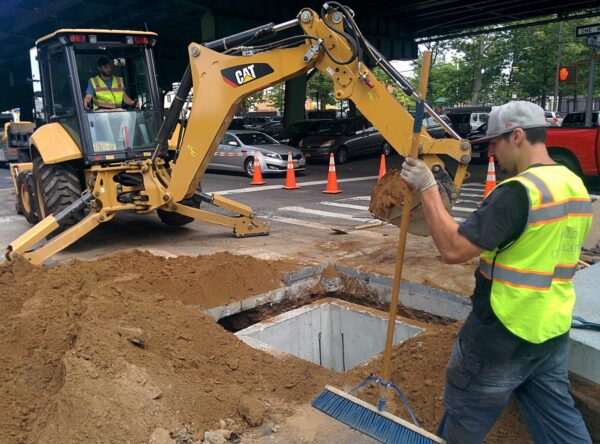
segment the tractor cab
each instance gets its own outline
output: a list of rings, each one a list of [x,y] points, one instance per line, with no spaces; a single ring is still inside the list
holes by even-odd
[[[57,123],[78,149],[85,165],[102,164],[118,161],[150,157],[155,147],[155,139],[162,120],[162,105],[157,86],[153,52],[157,37],[156,33],[135,31],[82,29],[62,29],[38,40],[31,56],[37,122],[38,126]],[[98,66],[100,62],[110,65],[110,76]],[[93,98],[86,110],[84,106],[85,94],[91,94]],[[39,71],[39,84],[34,80]]]

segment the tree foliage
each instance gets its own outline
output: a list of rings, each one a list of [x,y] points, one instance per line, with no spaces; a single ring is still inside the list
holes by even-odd
[[[429,78],[428,99],[432,104],[448,106],[475,104],[500,104],[512,99],[532,100],[544,106],[554,94],[560,23],[549,23],[487,33],[428,44],[428,49],[432,51],[432,65]],[[559,96],[586,95],[588,82],[590,50],[585,43],[585,39],[575,37],[575,27],[596,22],[598,19],[582,19],[563,23],[563,28],[560,40],[562,45],[561,65],[579,63],[579,85],[560,84]],[[420,59],[413,64],[417,75],[420,70]],[[600,91],[600,82],[596,81],[596,94]],[[600,75],[596,71],[596,78],[600,81]]]

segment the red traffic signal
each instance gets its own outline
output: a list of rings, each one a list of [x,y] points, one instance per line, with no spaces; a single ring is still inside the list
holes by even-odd
[[[577,83],[577,65],[562,65],[559,70],[559,81],[565,83]]]

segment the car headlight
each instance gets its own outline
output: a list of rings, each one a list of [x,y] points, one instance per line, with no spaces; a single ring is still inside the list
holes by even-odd
[[[281,160],[282,159],[280,155],[275,153],[265,153],[265,156],[270,158],[275,159]]]
[[[336,140],[333,139],[329,140],[320,145],[321,148],[328,148],[334,145],[335,141]]]

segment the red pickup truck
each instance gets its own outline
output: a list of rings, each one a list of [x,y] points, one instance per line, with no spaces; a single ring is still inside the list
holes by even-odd
[[[600,138],[599,115],[599,111],[594,111],[592,117],[592,127],[585,127],[585,112],[578,112],[567,114],[564,119],[561,127],[549,127],[547,130],[546,146],[551,157],[557,162],[566,166],[579,175],[590,176],[600,176]]]

